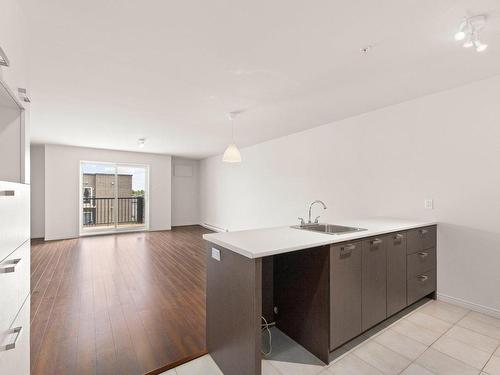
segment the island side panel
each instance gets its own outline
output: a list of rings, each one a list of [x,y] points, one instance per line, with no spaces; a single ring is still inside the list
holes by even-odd
[[[329,246],[324,246],[274,256],[274,298],[278,311],[276,318],[276,327],[293,339],[325,363],[328,364],[329,355],[330,312],[329,297],[330,293],[329,276],[329,261],[330,253]]]
[[[207,348],[209,353],[225,375],[261,375],[261,321],[262,299],[262,259],[251,259],[209,242],[207,248],[207,280],[206,303],[206,318]],[[212,247],[220,251],[220,262],[212,257]]]

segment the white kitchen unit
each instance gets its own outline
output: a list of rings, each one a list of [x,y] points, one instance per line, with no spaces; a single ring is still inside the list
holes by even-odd
[[[18,65],[19,58],[2,65],[0,84],[0,375],[14,374],[25,375],[30,374],[30,197],[29,174],[29,136],[27,128],[25,101],[18,96],[18,79],[23,68]],[[9,86],[7,82],[12,84],[16,81],[16,87]]]
[[[26,111],[24,106],[13,90],[5,82],[0,79],[0,181],[6,181],[24,183],[29,183],[29,139],[27,130]]]
[[[29,347],[30,339],[30,247],[30,208],[30,189],[29,185],[17,183],[0,181],[0,306],[0,375],[15,374],[28,375],[30,370],[30,352]]]

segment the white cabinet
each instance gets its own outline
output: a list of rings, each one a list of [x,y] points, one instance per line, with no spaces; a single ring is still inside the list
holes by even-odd
[[[30,204],[30,189],[29,185],[0,181],[0,262],[2,261],[25,241],[30,238],[30,214],[29,210]]]
[[[29,212],[30,192],[29,185],[0,181],[0,316],[0,375],[9,374],[29,375],[29,331],[30,315],[29,311],[30,297],[30,229]]]
[[[19,0],[2,0],[2,10],[0,13],[0,45],[10,60],[10,67],[0,67],[0,78],[9,85],[17,96],[17,88],[27,88],[28,66],[28,41],[29,36],[27,22],[20,4]]]
[[[0,375],[30,375],[30,298],[27,298],[17,316],[10,326],[8,330],[2,332],[0,339]]]
[[[29,293],[30,287],[30,242],[28,240],[0,263],[0,288],[2,292],[0,297],[0,301],[2,308],[0,308],[0,327],[9,327]]]

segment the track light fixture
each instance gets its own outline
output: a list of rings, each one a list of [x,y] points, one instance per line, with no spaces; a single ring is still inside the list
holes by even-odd
[[[475,47],[477,52],[482,52],[487,49],[488,45],[481,42],[479,36],[479,32],[485,27],[486,23],[486,16],[482,15],[476,15],[478,16],[467,17],[463,20],[454,36],[456,41],[464,41],[463,46],[464,48],[468,48]]]

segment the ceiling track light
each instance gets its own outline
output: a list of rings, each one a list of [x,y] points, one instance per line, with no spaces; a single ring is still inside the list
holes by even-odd
[[[463,20],[454,36],[456,41],[464,41],[463,46],[464,48],[468,48],[475,47],[477,52],[482,52],[487,49],[488,45],[481,42],[479,36],[479,32],[485,27],[486,23],[486,15],[475,15],[477,16],[467,17]]]

